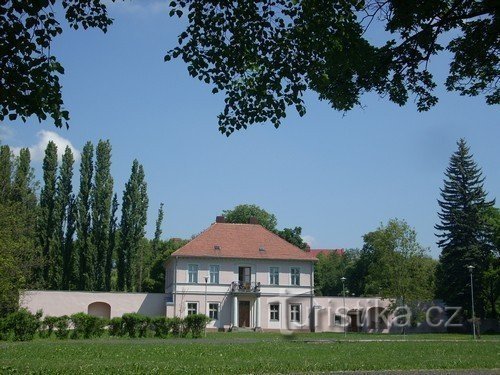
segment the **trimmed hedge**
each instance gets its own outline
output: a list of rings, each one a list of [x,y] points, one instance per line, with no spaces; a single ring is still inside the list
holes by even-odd
[[[17,311],[10,314],[4,319],[3,326],[3,330],[9,338],[11,336],[14,341],[27,341],[33,339],[37,331],[40,327],[41,323],[40,319],[42,315],[42,311],[38,311],[35,315],[23,308]]]
[[[191,333],[193,338],[197,338],[201,337],[205,329],[206,325],[209,321],[209,319],[206,315],[202,314],[193,314],[188,316],[184,319],[186,326],[186,331]]]
[[[107,320],[102,318],[90,315],[83,313],[78,313],[71,315],[70,319],[73,325],[73,331],[71,335],[71,339],[83,338],[87,339],[93,337],[100,337],[104,333],[104,329],[108,322]]]
[[[124,330],[131,338],[140,337],[145,337],[147,332],[150,321],[150,318],[140,314],[136,313],[127,313],[122,316]]]
[[[55,328],[56,328],[55,332],[55,336],[59,339],[67,339],[69,335],[69,327],[70,319],[68,316],[64,315],[57,318],[57,320],[55,323]]]
[[[40,338],[49,338],[54,334],[57,339],[66,339],[70,337],[74,339],[101,337],[107,328],[110,336],[122,336],[126,335],[132,338],[139,337],[145,337],[149,334],[159,338],[165,338],[171,335],[175,337],[186,337],[189,333],[194,338],[201,337],[206,325],[209,320],[205,315],[200,314],[190,315],[183,319],[176,317],[172,318],[160,317],[151,318],[137,313],[130,313],[109,320],[82,313],[77,313],[70,316],[53,317],[48,315],[42,320],[42,310],[34,314],[25,309],[20,310],[0,319],[0,340],[8,340],[23,341],[32,340],[38,332]]]
[[[123,336],[125,332],[124,331],[124,326],[123,319],[120,317],[115,317],[110,320],[108,328],[108,333],[109,331],[110,336]]]

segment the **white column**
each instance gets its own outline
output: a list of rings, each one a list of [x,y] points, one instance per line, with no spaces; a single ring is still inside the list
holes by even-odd
[[[261,296],[257,297],[255,304],[256,312],[256,327],[254,328],[261,328]]]
[[[232,307],[233,308],[232,315],[233,319],[232,320],[233,326],[238,327],[238,299],[236,295],[233,296]]]

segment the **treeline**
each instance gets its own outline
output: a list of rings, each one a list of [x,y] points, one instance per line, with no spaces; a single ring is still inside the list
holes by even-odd
[[[416,304],[420,301],[439,299],[451,306],[462,307],[463,317],[472,317],[472,302],[470,278],[472,273],[476,317],[498,319],[500,308],[500,209],[494,207],[494,200],[488,200],[481,169],[475,163],[464,139],[458,141],[458,149],[451,157],[438,203],[440,208],[439,221],[435,226],[438,246],[442,250],[438,261],[431,259],[427,250],[418,243],[415,230],[402,220],[394,219],[363,236],[364,244],[361,249],[349,249],[341,256],[337,253],[322,255],[316,265],[315,276],[316,293],[322,295],[341,295],[345,292],[347,296],[380,296],[397,300],[396,304]],[[346,277],[343,285],[341,277]]]
[[[114,190],[114,182],[111,172],[111,142],[100,140],[95,148],[91,142],[86,143],[82,151],[79,172],[79,187],[77,191],[73,187],[75,156],[70,147],[66,147],[59,162],[57,146],[52,141],[47,144],[43,161],[41,190],[38,197],[39,183],[35,180],[29,149],[23,148],[16,157],[8,145],[0,145],[0,313],[4,314],[17,308],[17,289],[24,288],[94,291],[138,291],[163,292],[163,262],[166,256],[186,242],[181,240],[162,241],[163,203],[159,209],[154,240],[145,239],[148,204],[147,185],[143,166],[135,159],[132,164],[130,177],[125,185],[121,206]]]

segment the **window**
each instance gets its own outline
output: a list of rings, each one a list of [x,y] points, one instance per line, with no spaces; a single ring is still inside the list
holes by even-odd
[[[277,267],[270,267],[270,282],[269,280],[270,285],[279,285],[279,268]]]
[[[300,308],[301,308],[300,304],[291,304],[290,307],[290,318],[291,322],[300,322],[301,320],[301,319],[300,312],[301,314]]]
[[[273,321],[279,321],[279,304],[270,304],[270,320]]]
[[[196,302],[188,302],[187,305],[187,315],[190,315],[197,314],[198,310],[198,303]]]
[[[219,318],[219,303],[209,303],[208,308],[209,314],[209,318],[212,320],[218,320]]]
[[[198,265],[196,264],[189,264],[188,267],[188,282],[191,283],[198,283]]]
[[[291,270],[291,285],[300,286],[300,268],[296,267],[292,267]]]
[[[210,268],[210,283],[213,284],[219,284],[219,265],[211,265]]]
[[[249,267],[239,267],[239,282],[243,284],[250,284],[251,280],[251,268]]]

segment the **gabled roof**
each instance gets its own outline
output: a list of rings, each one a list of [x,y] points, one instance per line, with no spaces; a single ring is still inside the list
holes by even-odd
[[[228,258],[301,260],[316,261],[309,253],[289,243],[272,232],[257,224],[246,224],[214,223],[191,241],[173,253],[171,257],[205,257]]]

